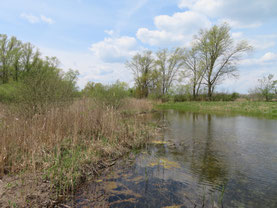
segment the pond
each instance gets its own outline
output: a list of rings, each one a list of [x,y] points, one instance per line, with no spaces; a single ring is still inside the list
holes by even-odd
[[[161,133],[142,150],[134,156],[119,162],[95,181],[88,184],[77,193],[73,201],[76,207],[139,207],[143,208],[150,207],[222,207],[277,207],[277,120],[240,116],[202,114],[170,110],[155,114],[155,119],[164,123],[166,127],[162,129]]]

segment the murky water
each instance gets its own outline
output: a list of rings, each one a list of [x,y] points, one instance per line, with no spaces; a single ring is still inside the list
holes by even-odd
[[[123,160],[96,181],[89,184],[78,192],[73,203],[78,207],[182,207],[255,207],[259,208],[268,207],[277,207],[277,121],[258,118],[239,116],[223,116],[182,112],[170,110],[156,115],[156,119],[165,122],[167,126],[158,137],[139,153],[132,158]]]

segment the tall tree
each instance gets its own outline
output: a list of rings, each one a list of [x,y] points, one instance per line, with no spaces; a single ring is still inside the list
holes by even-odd
[[[184,55],[184,49],[180,48],[177,48],[171,52],[168,51],[168,49],[163,49],[159,51],[156,53],[157,59],[155,62],[156,68],[157,66],[157,70],[160,74],[161,86],[161,91],[162,95],[163,95],[167,94],[174,81],[176,80],[178,73],[183,65],[184,65],[183,59]]]
[[[195,100],[197,97],[199,93],[200,88],[203,82],[202,83],[205,73],[205,68],[203,62],[203,61],[201,58],[199,49],[194,45],[191,49],[186,51],[184,58],[185,77],[186,75],[187,77],[187,71],[191,81],[193,98]]]
[[[241,41],[238,43],[236,45],[230,35],[230,28],[228,24],[223,24],[219,26],[216,25],[208,30],[200,30],[199,34],[195,38],[200,51],[201,57],[204,61],[205,67],[205,73],[204,77],[208,90],[208,98],[211,99],[215,86],[228,77],[237,77],[238,75],[237,65],[239,60],[245,53],[250,51],[253,48],[245,41]]]
[[[18,41],[18,47],[16,47],[13,59],[13,80],[18,81],[19,79],[20,74],[22,66],[21,62],[22,54],[22,43]]]
[[[11,37],[10,39],[5,35],[0,34],[0,78],[2,83],[4,84],[8,82],[9,80],[9,78],[12,73],[12,66],[13,66],[16,54],[18,51],[19,46],[20,48],[20,43],[15,37]]]
[[[154,60],[151,51],[145,51],[141,54],[137,54],[133,57],[131,61],[127,61],[126,63],[126,67],[130,69],[133,73],[135,78],[135,82],[136,86],[139,91],[140,97],[148,97],[149,91],[149,87],[152,80],[152,73],[154,69]]]
[[[23,71],[25,72],[29,72],[32,68],[33,67],[37,64],[38,64],[40,57],[40,53],[38,49],[35,50],[35,46],[34,46],[30,43],[25,43],[22,48],[22,59]]]

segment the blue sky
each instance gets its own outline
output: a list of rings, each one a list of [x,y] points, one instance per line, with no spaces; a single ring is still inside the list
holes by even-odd
[[[14,36],[23,41],[32,43],[38,47],[45,56],[56,56],[60,59],[62,68],[66,70],[69,68],[78,69],[80,73],[78,84],[81,88],[89,81],[112,83],[118,79],[132,84],[132,74],[123,64],[135,54],[145,49],[155,50],[165,47],[189,47],[189,43],[194,35],[202,28],[208,28],[213,25],[228,21],[232,28],[232,35],[235,40],[247,39],[256,49],[249,55],[244,57],[239,66],[240,78],[236,80],[229,79],[220,85],[218,90],[231,92],[235,91],[245,93],[256,84],[258,77],[272,73],[277,77],[277,0],[271,0],[173,0],[119,0],[115,1],[107,0],[98,1],[93,0],[10,0],[1,2],[0,15],[0,33]]]

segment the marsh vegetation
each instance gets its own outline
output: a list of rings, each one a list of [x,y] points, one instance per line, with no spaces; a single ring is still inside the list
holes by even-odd
[[[263,181],[259,174],[269,174],[264,180],[270,180],[277,175],[271,171],[265,171],[258,169],[261,164],[276,170],[276,166],[272,163],[275,159],[265,154],[265,147],[276,148],[276,142],[273,138],[274,128],[268,128],[266,133],[261,130],[262,142],[253,134],[254,143],[247,154],[236,143],[244,143],[245,132],[235,126],[223,128],[229,133],[222,135],[218,121],[229,124],[228,118],[239,125],[249,122],[263,124],[274,126],[274,120],[257,120],[240,116],[232,117],[230,113],[277,118],[277,82],[272,75],[265,76],[258,80],[258,85],[246,95],[216,91],[217,86],[229,78],[236,78],[239,72],[237,68],[240,59],[253,49],[246,41],[234,42],[230,34],[230,28],[226,23],[206,30],[200,30],[193,41],[191,49],[179,48],[140,52],[126,62],[126,67],[134,73],[134,87],[120,81],[110,84],[90,82],[81,90],[77,88],[78,71],[71,69],[65,71],[61,69],[59,60],[55,57],[43,57],[37,48],[31,44],[6,35],[0,35],[0,180],[0,206],[17,206],[21,207],[44,206],[55,206],[62,201],[67,202],[67,197],[71,195],[73,205],[79,203],[75,201],[76,192],[84,190],[79,186],[89,180],[93,180],[92,187],[96,187],[108,194],[99,202],[109,206],[128,206],[145,207],[145,202],[153,207],[157,204],[162,207],[203,206],[218,206],[226,202],[226,206],[255,206],[252,202],[259,194],[265,197],[264,203],[270,206],[277,203],[272,196],[276,189],[276,184],[271,185]],[[249,177],[240,165],[232,166],[230,161],[245,159],[243,165],[250,166],[251,157],[254,151],[262,154],[262,162],[253,163],[258,170]],[[246,184],[254,188],[257,184],[251,180],[252,176],[261,181],[262,185],[269,186],[271,193],[260,187],[251,192],[251,201],[245,196],[248,191],[239,189]],[[105,174],[101,178],[101,173],[110,169],[114,164],[116,176]],[[160,110],[175,109],[186,112],[172,111],[153,113],[153,107]],[[236,154],[245,155],[239,158],[230,151],[225,143],[235,148]],[[235,199],[227,198],[223,200],[223,190],[235,196]],[[114,161],[128,154],[132,158],[121,160],[119,167]],[[98,193],[94,193],[90,206],[98,202]],[[197,113],[214,113],[219,116],[204,115]],[[211,194],[218,199],[216,202],[210,198]],[[161,134],[155,134],[158,126]],[[253,126],[245,126],[254,132]],[[235,185],[227,185],[229,181],[233,181]],[[236,196],[236,191],[245,195]],[[81,199],[87,198],[81,193]],[[199,190],[207,189],[208,193]],[[233,131],[239,134],[234,136]]]

